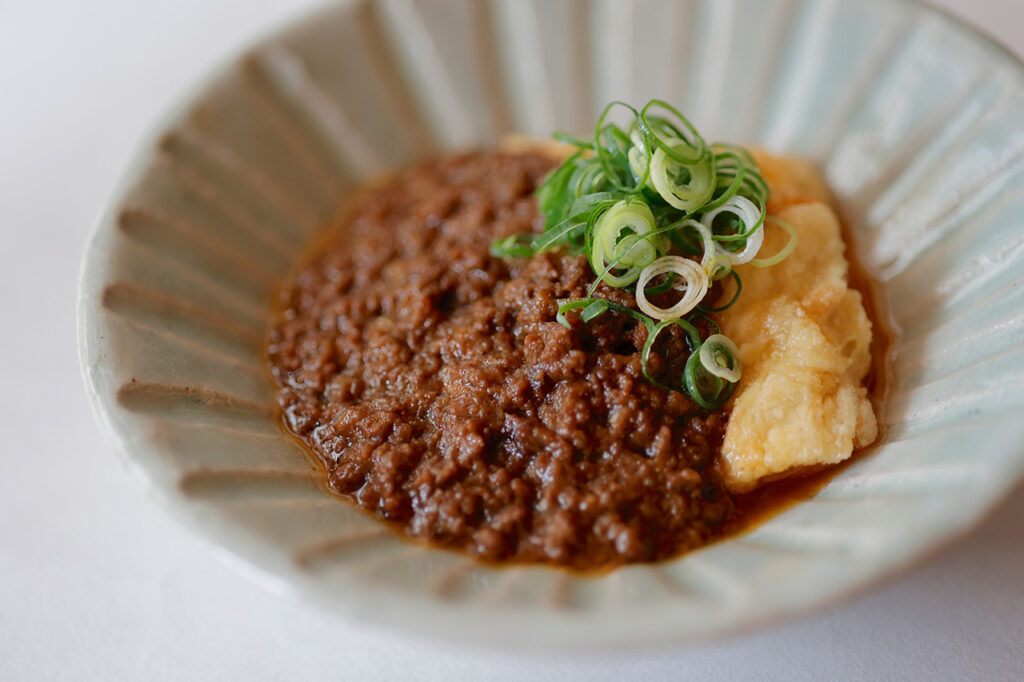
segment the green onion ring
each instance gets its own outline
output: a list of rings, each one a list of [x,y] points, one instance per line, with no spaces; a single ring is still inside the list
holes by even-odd
[[[714,191],[715,185],[713,165],[709,157],[703,157],[692,164],[685,165],[676,161],[661,147],[654,152],[649,168],[651,181],[659,195],[670,205],[682,211],[691,212],[695,211],[708,201]],[[677,151],[690,146],[685,143],[677,141],[673,146]],[[679,181],[682,171],[687,171],[689,178],[684,181]]]
[[[763,228],[763,212],[747,198],[740,196],[735,196],[721,206],[703,215],[700,222],[714,234],[714,218],[723,213],[732,213],[740,219],[744,226],[744,234],[747,235],[743,249],[738,253],[732,253],[719,246],[715,246],[718,253],[729,257],[733,265],[744,264],[755,258],[763,242],[764,233]]]
[[[636,302],[642,312],[655,319],[663,320],[682,317],[693,309],[703,298],[707,291],[709,283],[706,271],[694,261],[678,256],[662,256],[642,270],[637,280]],[[669,308],[659,308],[648,301],[645,290],[648,282],[655,277],[674,271],[683,280],[672,287],[677,290],[682,289],[684,293],[680,300]]]
[[[683,374],[685,387],[691,398],[700,406],[706,409],[715,409],[723,403],[723,390],[727,383],[717,376],[708,372],[700,361],[698,352],[693,352],[688,359]]]
[[[784,247],[771,257],[750,260],[750,265],[757,267],[769,267],[777,264],[789,256],[795,250],[798,240],[798,235],[796,229],[786,221],[770,216],[766,220],[766,224],[776,224],[781,227],[789,233],[790,238]]]
[[[677,318],[663,321],[648,329],[648,335],[641,352],[642,371],[647,379],[658,386],[672,390],[677,390],[663,384],[650,375],[648,367],[650,354],[657,338],[663,330],[670,326],[678,326],[686,332],[687,343],[692,355],[700,346],[700,338],[699,333],[695,326],[686,320]]]
[[[713,334],[706,339],[700,347],[698,354],[700,361],[708,372],[725,380],[732,383],[738,382],[742,374],[742,369],[739,357],[739,352],[733,341],[723,334]]]

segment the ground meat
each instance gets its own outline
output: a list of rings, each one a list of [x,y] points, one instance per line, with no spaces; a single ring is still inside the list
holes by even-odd
[[[532,193],[553,163],[540,155],[466,154],[413,167],[353,201],[332,240],[285,284],[267,348],[284,423],[325,463],[331,487],[360,506],[399,525],[407,534],[491,560],[543,562],[588,569],[662,558],[705,544],[735,515],[734,499],[723,488],[717,466],[727,414],[700,412],[685,395],[654,386],[642,374],[640,352],[648,333],[643,325],[623,313],[609,312],[587,325],[576,319],[571,331],[554,320],[559,299],[583,297],[594,277],[585,258],[556,251],[510,262],[488,255],[494,238],[543,228]],[[677,382],[688,352],[679,330],[671,327],[656,342],[649,366],[665,383]],[[598,295],[633,306],[630,293],[601,286]]]

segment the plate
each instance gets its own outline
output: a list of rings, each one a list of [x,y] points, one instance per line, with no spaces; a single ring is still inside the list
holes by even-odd
[[[167,505],[243,570],[275,588],[347,616],[458,640],[568,648],[689,639],[736,631],[822,606],[907,565],[975,524],[1024,474],[1024,284],[1024,70],[1006,51],[932,9],[896,1],[669,0],[358,0],[328,6],[263,40],[202,84],[143,144],[87,249],[79,300],[80,356],[95,410],[116,445]],[[556,127],[584,133],[605,102],[615,99],[642,103],[653,96],[677,102],[711,138],[745,141],[813,159],[822,169],[854,236],[860,258],[876,271],[901,334],[893,350],[894,371],[882,445],[841,472],[818,494],[743,535],[662,564],[628,566],[594,578],[547,567],[495,567],[398,539],[369,517],[325,491],[313,462],[276,424],[261,348],[272,291],[309,241],[359,182],[420,157],[457,148],[491,145],[508,131],[545,135]]]

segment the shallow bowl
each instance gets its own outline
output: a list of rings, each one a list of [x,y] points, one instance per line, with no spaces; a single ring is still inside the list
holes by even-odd
[[[96,411],[118,447],[176,513],[264,582],[356,618],[463,640],[571,647],[694,638],[744,628],[820,606],[899,569],[968,528],[1010,490],[1024,470],[1024,300],[1024,91],[1021,65],[1001,49],[945,16],[917,5],[887,1],[668,0],[373,0],[331,5],[260,42],[205,83],[145,142],[87,251],[80,293],[80,357]],[[736,538],[658,565],[632,565],[596,578],[547,567],[495,567],[400,540],[366,515],[326,492],[309,457],[277,428],[261,348],[272,291],[348,192],[366,178],[443,150],[490,145],[507,132],[586,131],[603,104],[613,99],[642,103],[653,96],[677,102],[711,138],[745,141],[812,158],[820,165],[851,228],[861,260],[876,270],[901,335],[893,351],[894,372],[881,446],[842,471],[817,495]]]

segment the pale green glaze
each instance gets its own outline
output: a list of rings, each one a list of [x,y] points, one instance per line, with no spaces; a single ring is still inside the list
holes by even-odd
[[[1019,479],[1024,466],[1024,219],[1024,101],[1021,66],[1001,50],[940,15],[905,3],[846,1],[493,0],[384,0],[333,5],[262,42],[191,96],[140,153],[89,248],[81,282],[80,356],[98,414],[118,446],[166,503],[244,568],[284,590],[358,618],[464,640],[593,647],[626,642],[684,639],[731,631],[822,605],[893,572],[974,524]],[[368,517],[322,492],[312,465],[275,425],[260,349],[271,291],[350,187],[368,177],[433,151],[492,143],[506,131],[546,134],[555,126],[582,132],[609,98],[641,102],[656,96],[677,102],[710,137],[758,144],[816,159],[836,194],[867,263],[879,269],[892,312],[901,328],[883,446],[841,473],[822,493],[741,537],[656,567],[635,566],[587,579],[546,568],[488,569],[452,553],[426,549],[394,539]]]

